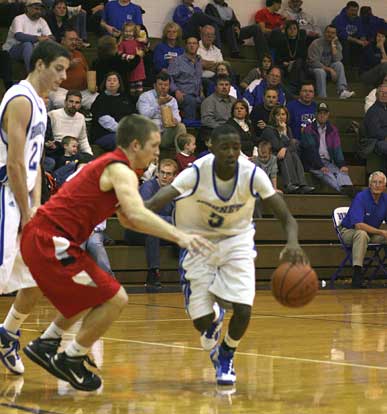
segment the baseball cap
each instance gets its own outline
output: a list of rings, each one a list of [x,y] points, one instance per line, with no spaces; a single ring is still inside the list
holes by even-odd
[[[320,102],[317,106],[317,112],[319,112],[324,111],[329,112],[329,110],[328,105],[324,102]]]
[[[25,6],[26,4],[27,8],[28,6],[39,5],[43,7],[43,5],[42,0],[26,0]]]

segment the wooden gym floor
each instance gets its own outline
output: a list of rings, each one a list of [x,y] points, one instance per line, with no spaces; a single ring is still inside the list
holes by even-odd
[[[270,291],[258,291],[250,326],[234,361],[238,379],[235,393],[230,389],[217,389],[214,380],[214,372],[207,353],[200,349],[198,337],[184,311],[182,297],[179,293],[150,295],[142,294],[130,295],[128,305],[121,317],[92,349],[92,354],[101,370],[104,381],[103,390],[90,394],[73,390],[67,383],[57,380],[24,357],[26,372],[23,378],[5,374],[3,367],[0,374],[0,414],[26,413],[121,414],[233,414],[237,413],[266,414],[369,414],[387,413],[387,386],[386,329],[387,322],[386,295],[383,289],[360,291],[321,291],[316,299],[307,307],[295,310],[282,307],[273,300]],[[42,302],[23,326],[22,335],[22,346],[35,337],[48,325],[54,313],[48,302]],[[14,298],[1,297],[0,302],[1,321]],[[72,337],[67,334],[64,344]]]

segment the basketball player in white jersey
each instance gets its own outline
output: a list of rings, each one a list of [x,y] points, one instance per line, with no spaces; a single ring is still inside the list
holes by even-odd
[[[281,196],[277,194],[266,174],[252,163],[240,156],[241,147],[239,134],[231,126],[225,125],[214,129],[211,138],[211,154],[197,160],[192,167],[185,170],[177,176],[170,186],[165,187],[146,203],[147,207],[157,211],[166,203],[176,199],[175,225],[182,230],[199,234],[214,242],[217,247],[215,251],[206,257],[193,256],[188,253],[183,253],[180,259],[181,275],[187,310],[195,327],[201,334],[201,343],[203,348],[211,351],[211,358],[216,370],[216,378],[218,385],[234,385],[236,378],[233,363],[234,353],[248,326],[255,293],[255,268],[254,259],[256,255],[254,239],[255,229],[252,222],[255,198],[259,196],[281,222],[287,235],[287,244],[281,255],[281,260],[307,263],[307,258],[298,243],[298,227]],[[228,328],[220,347],[217,344],[225,310],[216,305],[217,300],[221,305],[226,303],[234,310]]]
[[[22,229],[32,216],[40,204],[41,188],[41,175],[40,164],[44,143],[47,119],[45,104],[41,97],[48,95],[48,92],[59,87],[60,83],[66,78],[66,72],[70,62],[70,55],[61,45],[51,41],[43,41],[34,49],[31,59],[31,71],[27,78],[7,91],[0,105],[0,245],[0,294],[18,291],[16,298],[0,329],[0,358],[4,365],[14,374],[23,374],[24,367],[18,353],[19,347],[20,327],[42,294],[20,256],[19,247],[19,237]]]

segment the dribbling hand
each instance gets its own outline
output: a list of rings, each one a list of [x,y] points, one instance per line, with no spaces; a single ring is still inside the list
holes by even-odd
[[[280,261],[283,262],[289,262],[295,264],[300,263],[305,265],[310,263],[308,258],[306,254],[299,244],[297,244],[291,245],[287,244],[280,254]]]

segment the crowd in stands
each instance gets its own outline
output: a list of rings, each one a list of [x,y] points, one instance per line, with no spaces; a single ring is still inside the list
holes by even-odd
[[[22,0],[0,5],[9,23],[8,34],[0,53],[0,75],[7,90],[15,81],[12,71],[13,62],[19,61],[27,71],[35,43],[48,39],[59,42],[70,51],[71,61],[66,80],[47,97],[48,119],[45,166],[48,171],[61,176],[63,169],[93,155],[92,144],[103,150],[115,149],[115,132],[121,117],[136,112],[151,119],[159,126],[162,136],[160,158],[144,175],[144,199],[171,181],[181,170],[190,166],[195,159],[211,151],[211,130],[227,123],[240,133],[243,154],[266,171],[277,189],[280,176],[283,191],[287,193],[311,193],[316,189],[305,181],[305,170],[338,192],[353,196],[353,187],[344,158],[338,129],[330,120],[329,102],[316,103],[315,98],[329,98],[327,83],[334,82],[338,99],[349,99],[355,95],[347,81],[347,70],[358,71],[361,81],[369,91],[365,105],[366,116],[360,130],[362,155],[375,154],[387,159],[387,24],[384,19],[373,15],[371,8],[350,0],[325,28],[319,27],[311,14],[304,10],[302,0],[267,0],[264,8],[256,11],[254,24],[242,27],[233,9],[223,0],[210,0],[204,10],[196,6],[193,0],[182,0],[173,13],[173,20],[164,25],[161,41],[152,48],[142,15],[147,11],[128,0]],[[235,59],[244,59],[242,45],[247,38],[254,45],[255,67],[246,74],[237,73]],[[88,63],[84,49],[90,46],[87,34],[93,30],[98,36],[95,61]],[[148,285],[157,285],[158,257],[149,257]],[[147,240],[149,246],[155,246],[155,240]]]

